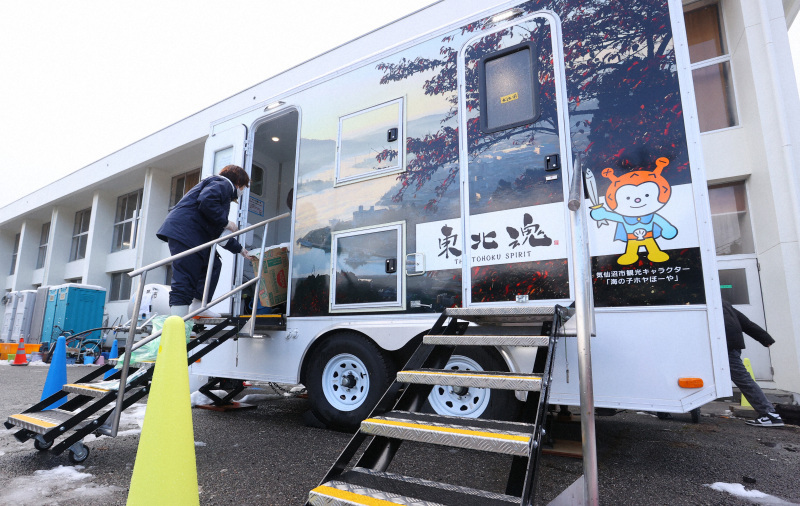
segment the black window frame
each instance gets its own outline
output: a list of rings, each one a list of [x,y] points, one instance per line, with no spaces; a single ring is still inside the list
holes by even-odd
[[[537,45],[532,41],[527,41],[484,56],[478,61],[479,87],[480,127],[482,132],[488,134],[534,123],[541,117],[541,111],[538,74],[537,55]],[[532,102],[534,106],[534,114],[532,118],[492,128],[488,128],[487,107],[486,72],[485,67],[487,63],[503,57],[524,50],[528,50],[530,57],[531,81]]]

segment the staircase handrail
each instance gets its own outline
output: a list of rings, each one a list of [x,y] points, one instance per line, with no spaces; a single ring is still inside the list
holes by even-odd
[[[259,257],[258,267],[252,279],[207,303],[209,282],[211,277],[214,258],[214,251],[210,252],[201,307],[189,313],[182,318],[184,322],[211,307],[252,285],[259,281],[264,259],[264,251],[269,224],[291,216],[291,212],[287,212],[223,236],[169,257],[132,271],[127,274],[132,278],[140,277],[133,309],[131,323],[127,331],[125,351],[120,375],[118,392],[115,410],[113,416],[111,432],[112,438],[117,435],[126,386],[131,355],[133,351],[159,337],[163,331],[159,331],[144,338],[135,344],[133,342],[135,335],[143,330],[145,323],[138,327],[134,322],[138,321],[138,315],[142,300],[147,272],[171,263],[175,260],[191,255],[209,248],[215,250],[217,244],[259,228],[263,227],[261,250]],[[252,336],[257,303],[254,302],[251,319],[248,323],[250,335]]]
[[[581,208],[584,202],[584,174],[581,153],[576,153],[568,198],[568,207],[570,211],[570,219],[572,250],[572,260],[571,264],[575,286],[575,310],[579,375],[583,465],[584,477],[584,505],[599,505],[597,459],[590,340],[593,330],[594,315],[593,296],[591,282],[592,278],[588,240],[588,230],[585,213]]]

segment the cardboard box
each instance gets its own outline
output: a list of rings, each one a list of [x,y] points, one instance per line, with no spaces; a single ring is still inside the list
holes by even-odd
[[[286,302],[287,298],[287,289],[289,270],[288,249],[284,247],[277,247],[266,250],[257,292],[261,307],[272,307]],[[257,272],[258,266],[258,257],[261,253],[253,253],[254,258],[251,260],[254,272]]]

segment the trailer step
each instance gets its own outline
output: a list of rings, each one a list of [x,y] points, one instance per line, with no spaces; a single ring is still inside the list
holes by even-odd
[[[506,506],[519,504],[519,498],[500,494],[384,472],[356,467],[339,477],[312,490],[309,495],[309,504],[316,506],[349,505],[431,505],[454,506]]]
[[[519,456],[527,456],[534,427],[530,424],[423,414],[398,411],[393,411],[381,416],[366,419],[361,424],[361,431],[367,434],[419,442]]]
[[[71,393],[93,397],[102,397],[115,390],[93,386],[90,384],[65,384],[62,388],[63,391]]]
[[[552,321],[555,311],[555,306],[521,306],[519,307],[489,307],[467,308],[449,308],[445,309],[444,314],[448,317],[454,317],[462,320],[484,325],[499,325],[524,323],[522,324],[541,323]]]
[[[45,411],[10,415],[7,420],[8,423],[28,430],[38,434],[44,434],[75,416],[78,412],[72,412],[59,409]],[[92,422],[95,417],[90,417],[81,424]]]
[[[472,387],[510,390],[541,391],[541,376],[529,374],[485,371],[453,371],[422,369],[401,371],[397,372],[397,381],[405,383],[449,386],[458,387]]]
[[[423,337],[424,344],[439,345],[449,345],[453,346],[457,345],[478,346],[507,346],[530,347],[537,347],[548,346],[549,342],[548,336],[480,335],[427,335]]]

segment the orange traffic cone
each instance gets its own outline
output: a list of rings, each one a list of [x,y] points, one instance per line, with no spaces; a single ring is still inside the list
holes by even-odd
[[[16,353],[15,358],[11,365],[16,366],[27,366],[28,364],[27,358],[25,352],[24,339],[20,337],[18,347]]]

